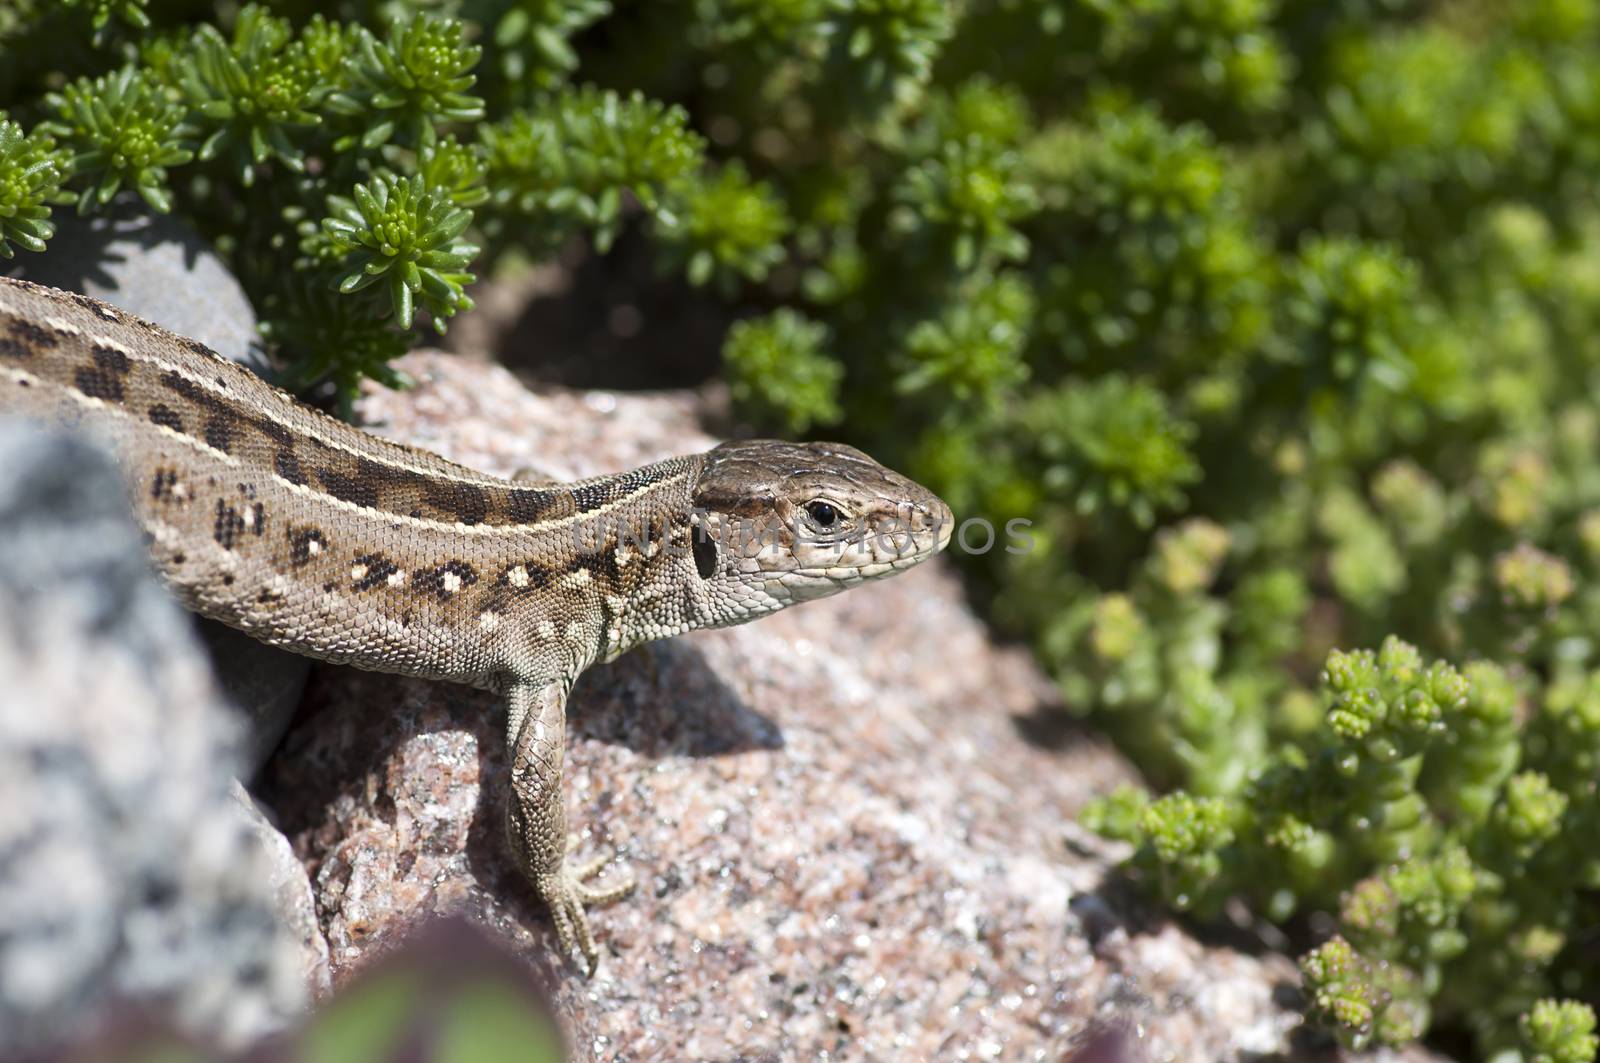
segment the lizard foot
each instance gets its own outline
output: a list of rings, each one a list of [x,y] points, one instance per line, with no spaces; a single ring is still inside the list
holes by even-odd
[[[599,953],[588,922],[585,906],[609,903],[624,896],[634,888],[635,882],[630,875],[610,885],[591,885],[587,882],[611,862],[613,856],[605,855],[576,867],[564,862],[554,872],[538,875],[535,886],[551,910],[559,943],[566,954],[570,955],[576,950],[584,958],[587,975],[593,976],[598,967]],[[574,838],[568,845],[568,854],[577,846]]]

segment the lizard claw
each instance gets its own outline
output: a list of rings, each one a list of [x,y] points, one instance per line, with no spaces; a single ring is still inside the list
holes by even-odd
[[[599,953],[589,926],[585,909],[587,905],[608,903],[623,897],[635,887],[635,881],[629,875],[610,885],[590,885],[587,881],[612,862],[613,856],[609,853],[575,868],[564,861],[555,872],[539,875],[535,887],[550,908],[561,947],[570,956],[575,950],[583,956],[587,975],[593,976],[598,967]],[[568,854],[577,846],[575,839],[568,844]]]

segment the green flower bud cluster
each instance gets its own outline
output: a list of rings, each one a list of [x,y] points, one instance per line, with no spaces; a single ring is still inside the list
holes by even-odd
[[[837,421],[841,412],[838,400],[843,368],[823,352],[828,340],[827,327],[786,308],[766,317],[739,322],[730,328],[723,352],[735,401],[765,419],[784,418],[790,431],[800,433],[815,425]]]
[[[577,225],[593,228],[602,247],[609,245],[621,226],[625,192],[667,225],[677,224],[667,201],[667,188],[689,178],[704,162],[704,140],[689,129],[687,113],[636,94],[627,97],[586,87],[562,91],[497,123],[480,126],[480,138],[487,151],[493,203],[504,214],[550,228]]]
[[[1595,869],[1591,846],[1596,784],[1570,762],[1577,747],[1593,749],[1600,734],[1600,711],[1588,712],[1592,722],[1569,726],[1571,709],[1529,720],[1515,680],[1497,666],[1478,661],[1462,672],[1391,636],[1378,650],[1332,651],[1322,672],[1325,723],[1303,750],[1291,748],[1244,785],[1238,797],[1202,797],[1183,789],[1154,800],[1127,791],[1095,803],[1086,818],[1097,828],[1138,847],[1131,866],[1177,909],[1214,913],[1228,897],[1245,895],[1279,918],[1309,907],[1335,912],[1339,934],[1307,954],[1301,964],[1313,1012],[1351,1046],[1407,1043],[1445,1015],[1470,1023],[1485,1044],[1502,1044],[1529,1026],[1532,1002],[1561,984],[1566,928],[1583,917],[1585,887]],[[1576,688],[1563,706],[1596,703]],[[1543,736],[1566,735],[1563,748]]]
[[[390,307],[403,329],[411,326],[419,298],[442,328],[442,320],[473,305],[462,287],[474,278],[463,270],[479,249],[458,239],[471,221],[471,211],[455,205],[448,194],[428,187],[420,175],[409,180],[387,177],[354,187],[353,197],[329,196],[330,215],[321,224],[332,254],[343,256],[342,266],[348,271],[338,283],[339,292],[349,294],[382,282],[389,297]]]
[[[124,185],[136,189],[153,210],[164,213],[172,209],[167,184],[167,169],[188,162],[195,153],[186,146],[191,132],[184,109],[150,73],[130,65],[95,79],[81,78],[45,100],[54,116],[38,128],[56,137],[72,152],[72,177],[82,179],[86,186],[77,199],[80,212],[107,204]]]
[[[63,192],[61,187],[71,164],[65,153],[57,148],[53,139],[47,132],[38,129],[25,135],[21,126],[0,116],[0,256],[9,259],[15,256],[14,243],[29,251],[41,251],[54,232],[48,204],[73,201],[71,194]]]

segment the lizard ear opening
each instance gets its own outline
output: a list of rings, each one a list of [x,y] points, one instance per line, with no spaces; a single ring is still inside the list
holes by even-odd
[[[702,579],[709,579],[715,574],[718,560],[718,549],[714,538],[709,535],[702,526],[696,524],[693,530],[693,540],[692,551],[697,571]]]

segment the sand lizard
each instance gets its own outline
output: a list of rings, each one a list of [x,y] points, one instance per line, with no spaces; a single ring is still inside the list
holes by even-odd
[[[632,882],[604,887],[588,882],[607,861],[571,866],[561,791],[566,697],[581,671],[641,643],[695,629],[733,625],[915,565],[947,545],[953,526],[950,511],[934,494],[844,444],[742,441],[620,473],[568,483],[530,483],[487,475],[368,433],[316,411],[203,346],[92,298],[0,277],[0,411],[88,429],[108,442],[122,469],[157,569],[184,605],[269,643],[319,659],[375,670],[466,683],[505,695],[511,784],[505,828],[513,857],[550,908],[563,951],[579,950],[592,973],[599,957],[584,906],[620,898]]]

